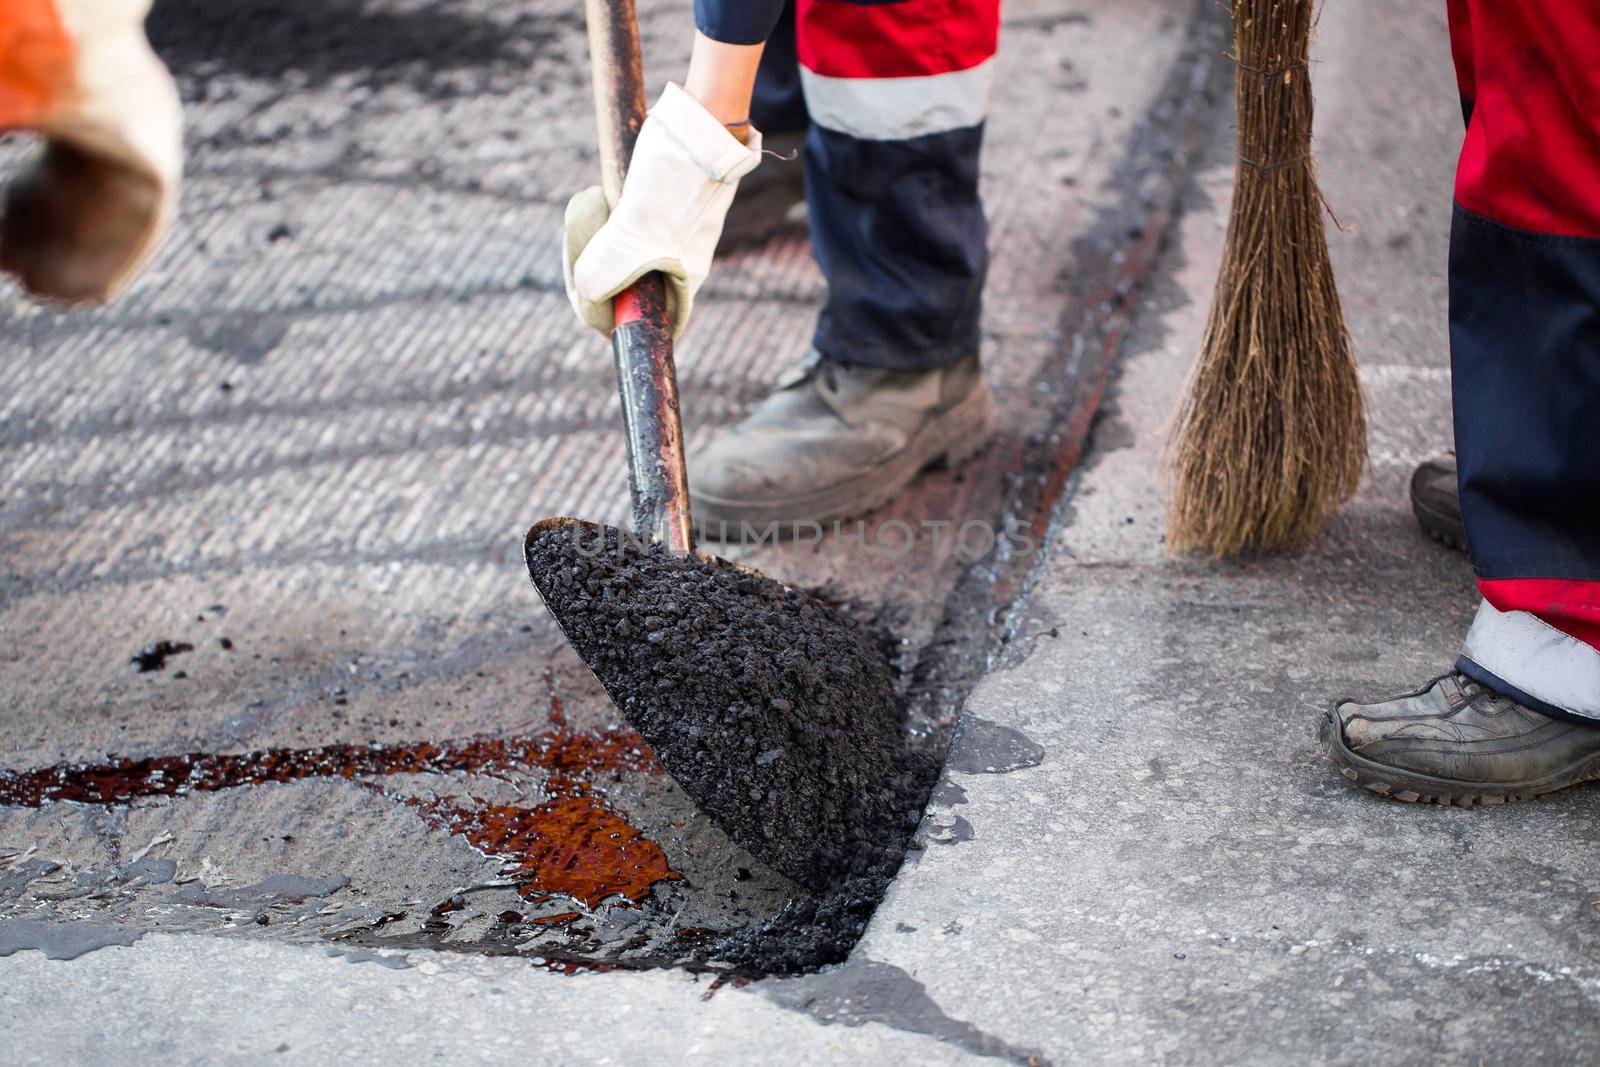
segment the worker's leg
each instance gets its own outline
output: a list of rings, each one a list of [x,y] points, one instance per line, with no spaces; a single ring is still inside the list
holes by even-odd
[[[1600,722],[1600,376],[1600,111],[1600,7],[1561,0],[1500,4],[1473,0],[1470,13],[1471,81],[1462,88],[1473,110],[1458,172],[1450,267],[1454,403],[1464,520],[1484,606],[1463,650],[1462,671],[1533,706]]]
[[[690,464],[694,512],[710,536],[773,525],[790,530],[860,515],[898,495],[929,463],[957,461],[979,449],[993,433],[993,405],[977,364],[981,294],[987,262],[985,221],[978,193],[978,159],[999,21],[998,0],[953,5],[946,0],[797,0],[797,52],[811,126],[804,152],[812,244],[829,289],[813,340],[818,360],[804,375],[782,387]]]
[[[1335,757],[1361,779],[1414,795],[1519,796],[1569,785],[1600,773],[1600,462],[1594,428],[1600,425],[1600,113],[1600,8],[1561,0],[1529,0],[1516,4],[1457,0],[1452,5],[1454,46],[1470,121],[1458,168],[1450,261],[1451,325],[1455,418],[1463,519],[1484,603],[1466,639],[1454,675],[1419,695],[1368,707],[1345,704],[1340,709]]]
[[[949,366],[977,354],[982,290],[987,264],[986,225],[979,195],[979,157],[999,26],[999,0],[982,0],[956,5],[943,0],[900,0],[891,3],[798,0],[798,53],[813,128],[806,150],[807,188],[814,251],[828,282],[828,297],[815,334],[816,351],[830,360],[897,370],[921,370]]]

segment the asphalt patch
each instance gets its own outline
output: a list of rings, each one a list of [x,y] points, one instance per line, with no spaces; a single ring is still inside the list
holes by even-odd
[[[814,596],[725,561],[700,557],[680,558],[607,528],[571,523],[531,530],[524,549],[534,582],[571,643],[663,765],[728,836],[788,878],[815,892],[849,889],[853,879],[872,879],[897,869],[931,784],[934,765],[909,744],[889,662],[869,633]]]
[[[872,915],[884,895],[904,855],[903,843],[875,872],[845,879],[824,892],[791,899],[774,917],[710,937],[698,952],[699,962],[728,974],[750,976],[802,974],[845,961],[863,934]]]

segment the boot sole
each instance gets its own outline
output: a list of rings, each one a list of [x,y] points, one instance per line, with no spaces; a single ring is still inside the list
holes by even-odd
[[[1474,804],[1493,805],[1528,800],[1586,782],[1600,780],[1600,753],[1590,757],[1571,768],[1536,779],[1510,783],[1492,783],[1443,779],[1378,763],[1353,753],[1344,742],[1336,710],[1325,712],[1319,732],[1321,744],[1327,757],[1347,780],[1385,798],[1408,803],[1431,803],[1469,807]]]
[[[801,525],[826,523],[860,516],[876,510],[902,493],[923,471],[931,467],[955,467],[980,453],[991,442],[996,418],[992,395],[983,387],[925,425],[902,450],[877,467],[847,481],[808,496],[779,501],[739,501],[696,494],[691,486],[691,507],[699,536],[709,540],[727,540],[722,533],[737,533],[741,524],[748,524],[759,537],[770,527],[781,537],[793,537]]]

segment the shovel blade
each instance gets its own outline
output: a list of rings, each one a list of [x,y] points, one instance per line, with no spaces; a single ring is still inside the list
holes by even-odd
[[[810,890],[823,891],[852,876],[878,873],[899,863],[931,777],[931,767],[909,747],[902,726],[903,715],[886,658],[859,626],[816,598],[743,566],[712,557],[680,557],[607,526],[566,518],[550,518],[535,524],[525,538],[525,557],[533,583],[568,640],[623,713],[693,800],[729,837],[763,862]]]

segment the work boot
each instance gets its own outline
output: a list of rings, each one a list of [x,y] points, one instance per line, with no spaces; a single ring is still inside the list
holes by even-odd
[[[805,134],[801,133],[763,134],[764,163],[741,180],[737,194],[725,219],[720,245],[723,252],[756,245],[788,232],[803,230],[808,222],[805,210],[802,152]]]
[[[1411,480],[1410,493],[1414,513],[1425,531],[1436,540],[1448,546],[1465,551],[1467,546],[1460,502],[1457,463],[1454,453],[1447,453],[1428,460],[1417,467]]]
[[[1345,778],[1380,795],[1407,802],[1431,802],[1466,806],[1527,799],[1600,777],[1600,728],[1555,719],[1499,694],[1455,671],[1433,680],[1421,691],[1369,706],[1345,701],[1325,716],[1320,733],[1324,751]]]
[[[732,539],[747,522],[758,535],[775,523],[779,533],[793,533],[797,523],[824,523],[867,513],[899,494],[926,467],[938,463],[953,465],[980,451],[993,433],[993,402],[975,356],[951,367],[922,372],[899,372],[842,364],[815,357],[796,380],[784,385],[690,462],[691,506],[704,537]]]

